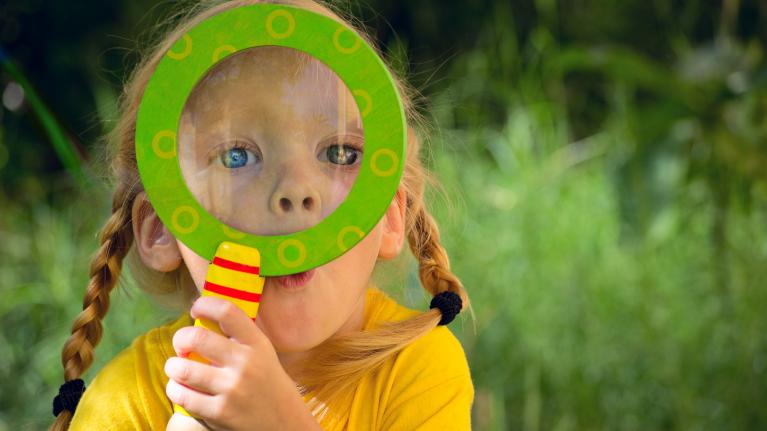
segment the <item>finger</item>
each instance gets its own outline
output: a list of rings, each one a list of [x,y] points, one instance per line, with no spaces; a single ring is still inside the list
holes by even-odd
[[[220,398],[213,395],[204,394],[184,386],[172,379],[171,378],[166,386],[166,394],[172,402],[184,408],[186,411],[195,416],[199,416],[207,419],[217,417],[221,409],[221,405]]]
[[[230,302],[220,298],[212,297],[200,297],[195,302],[191,310],[192,316],[196,318],[205,318],[217,322],[221,330],[225,335],[234,339],[242,344],[253,345],[262,341],[265,336],[245,312]]]
[[[233,358],[237,344],[233,341],[221,335],[202,327],[182,327],[174,335],[172,340],[174,348],[178,356],[185,357],[191,352],[195,352],[210,361],[218,365],[224,365],[230,363],[229,359]]]
[[[164,369],[168,377],[183,385],[204,393],[213,395],[223,393],[227,388],[226,380],[223,375],[222,369],[210,365],[187,359],[176,357],[171,357],[166,361]]]

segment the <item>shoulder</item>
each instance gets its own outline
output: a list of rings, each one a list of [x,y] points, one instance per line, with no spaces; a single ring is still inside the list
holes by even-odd
[[[471,408],[474,397],[474,389],[466,356],[460,343],[448,328],[439,326],[404,348],[396,357],[392,365],[388,384],[389,392],[386,404],[386,413],[382,419],[380,429],[393,430],[417,429],[422,430],[471,430]]]
[[[365,321],[364,330],[372,329],[384,323],[400,321],[415,316],[418,312],[409,308],[402,306],[377,287],[371,286],[366,290]]]
[[[419,391],[428,391],[435,387],[450,388],[467,396],[473,399],[473,387],[468,362],[463,348],[459,341],[446,326],[438,326],[422,337],[413,342],[397,354],[392,367],[392,371],[397,377],[393,387],[399,387],[404,392],[413,394]]]
[[[78,405],[70,427],[72,431],[91,429],[117,430],[126,429],[163,429],[172,412],[172,405],[164,393],[167,380],[163,370],[165,361],[174,354],[172,344],[172,337],[176,330],[192,323],[189,315],[183,315],[175,321],[153,329],[135,339],[130,346],[121,352],[99,371],[93,381],[88,384],[84,394]]]
[[[465,353],[461,344],[452,332],[445,326],[437,326],[426,334],[405,347],[396,356],[396,362],[419,363],[424,367],[454,374],[468,374],[469,370]],[[369,289],[367,296],[370,309],[366,311],[367,315],[366,329],[375,327],[383,323],[401,321],[418,315],[420,312],[400,305],[379,289],[373,287]]]
[[[462,345],[452,332],[446,326],[438,326],[405,347],[384,365],[379,378],[384,379],[382,399],[386,412],[381,419],[382,429],[470,429],[470,411],[474,396],[474,390],[467,358]],[[380,298],[376,299],[384,302],[378,315],[381,321],[399,321],[420,313],[400,305],[390,298]],[[372,294],[378,296],[384,294],[379,291]]]

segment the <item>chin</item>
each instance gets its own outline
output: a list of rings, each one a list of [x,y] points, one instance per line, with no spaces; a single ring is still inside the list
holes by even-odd
[[[319,345],[339,332],[355,314],[362,315],[364,294],[351,289],[339,291],[335,286],[342,282],[335,283],[328,279],[326,272],[318,268],[310,279],[300,286],[293,288],[287,288],[277,280],[267,277],[256,322],[272,343],[276,351],[282,353],[305,352]]]
[[[327,338],[318,330],[317,326],[304,321],[294,322],[287,324],[284,322],[273,322],[269,321],[268,316],[260,316],[256,321],[258,325],[269,339],[278,353],[288,353],[305,352],[315,347],[320,344]]]

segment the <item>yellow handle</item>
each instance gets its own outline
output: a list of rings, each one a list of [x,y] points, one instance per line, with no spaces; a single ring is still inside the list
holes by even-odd
[[[204,286],[201,295],[223,298],[233,303],[244,311],[254,321],[256,317],[265,280],[259,273],[260,267],[260,254],[257,249],[229,242],[224,242],[219,245],[213,261],[209,264]],[[194,326],[200,326],[220,334],[222,333],[217,324],[206,319],[196,319]],[[191,351],[189,358],[204,363],[209,363],[206,359]],[[180,406],[174,404],[174,412],[192,416]]]

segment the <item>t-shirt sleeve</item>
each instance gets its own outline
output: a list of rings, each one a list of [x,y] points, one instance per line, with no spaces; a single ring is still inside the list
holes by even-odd
[[[465,354],[458,340],[446,327],[439,327],[403,350],[399,355],[392,370],[388,400],[383,417],[381,429],[389,431],[420,430],[471,430],[471,407],[474,396],[474,390]]]
[[[164,429],[172,413],[172,404],[163,392],[168,380],[163,371],[165,352],[159,340],[155,340],[157,333],[149,333],[134,342],[130,347],[123,351],[105,366],[88,385],[78,405],[70,426],[70,431],[93,430],[135,430]]]

